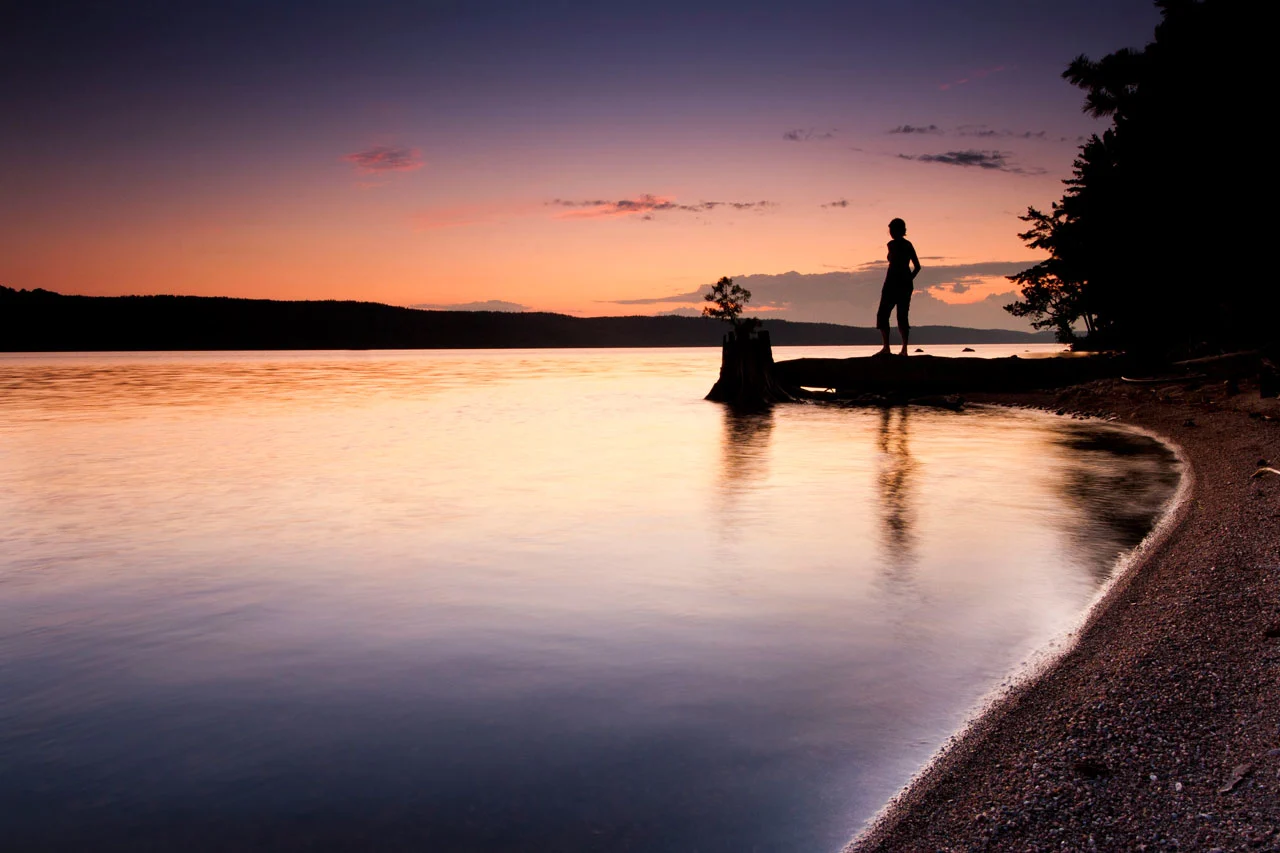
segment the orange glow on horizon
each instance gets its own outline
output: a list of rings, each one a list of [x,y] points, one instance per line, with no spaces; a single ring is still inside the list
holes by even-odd
[[[0,283],[85,295],[180,294],[283,299],[357,299],[400,305],[504,300],[543,310],[585,315],[656,313],[679,307],[672,303],[618,305],[619,300],[651,299],[694,291],[724,276],[856,269],[883,257],[888,219],[901,215],[925,265],[1040,259],[1018,241],[1016,212],[1055,196],[1057,177],[992,174],[870,155],[826,152],[821,159],[779,158],[772,146],[747,146],[621,173],[567,171],[566,155],[551,151],[540,168],[522,179],[504,170],[476,173],[407,151],[390,154],[373,148],[366,159],[393,177],[374,190],[362,190],[332,166],[273,184],[232,180],[189,195],[158,187],[151,194],[103,199],[71,209],[56,199],[22,217],[6,216],[0,239]],[[935,287],[930,294],[948,305],[964,305],[1013,287],[997,276],[964,282],[966,291]],[[633,191],[648,185],[673,187],[663,194]]]

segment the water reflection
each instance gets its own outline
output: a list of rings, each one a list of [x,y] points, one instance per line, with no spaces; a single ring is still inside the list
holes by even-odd
[[[747,412],[735,411],[731,406],[723,406],[723,433],[721,445],[723,482],[726,492],[742,492],[754,482],[759,482],[767,478],[770,440],[775,423],[773,411],[757,412]]]
[[[0,359],[0,807],[7,849],[377,849],[381,850],[834,851],[911,775],[979,695],[1075,617],[1176,479],[1152,443],[1032,413],[782,407],[768,414],[739,414],[702,401],[716,352],[262,354]]]
[[[1123,549],[1131,549],[1140,543],[1158,519],[1170,494],[1176,488],[1182,467],[1174,454],[1164,445],[1136,437],[1132,432],[1091,423],[1062,423],[1052,442],[1060,469],[1059,488],[1062,499],[1082,516],[1092,519],[1092,525],[1061,524],[1060,528],[1071,552],[1083,561],[1098,580],[1105,580],[1114,566],[1110,559],[1118,545]],[[1064,513],[1056,519],[1060,522],[1072,517]]]
[[[768,479],[770,471],[770,443],[775,424],[775,417],[773,411],[743,412],[726,405],[722,409],[722,435],[720,445],[721,459],[718,498],[722,537],[727,541],[740,531],[744,524],[751,524],[758,520],[743,504],[743,498],[761,483]]]
[[[917,521],[915,486],[917,464],[910,450],[911,412],[909,406],[882,408],[876,434],[879,453],[879,465],[876,477],[881,550],[889,579],[899,581],[906,579],[915,561],[915,528]]]

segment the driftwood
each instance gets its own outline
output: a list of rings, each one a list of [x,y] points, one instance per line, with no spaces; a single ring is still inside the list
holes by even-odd
[[[722,360],[719,378],[705,399],[728,404],[738,409],[755,410],[767,408],[776,403],[794,401],[799,397],[778,378],[773,358],[770,337],[768,331],[760,331],[754,335],[734,330],[725,336],[722,347]]]
[[[1174,368],[1219,376],[1238,375],[1246,375],[1256,371],[1262,358],[1261,353],[1255,350],[1238,352],[1179,361],[1172,363]]]
[[[1207,374],[1190,374],[1186,375],[1142,378],[1138,378],[1126,376],[1120,378],[1127,383],[1141,385],[1157,385],[1180,384],[1202,381],[1207,378]]]
[[[719,380],[707,398],[752,410],[800,399],[839,401],[847,404],[880,405],[916,402],[927,405],[964,405],[951,396],[969,393],[1054,389],[1106,378],[1123,378],[1128,382],[1152,386],[1202,381],[1211,377],[1234,379],[1256,376],[1262,397],[1280,395],[1280,374],[1271,360],[1257,352],[1236,353],[1163,365],[1166,375],[1154,377],[1134,377],[1130,371],[1144,366],[1123,355],[1105,354],[1027,358],[942,357],[925,355],[856,357],[844,359],[806,358],[774,362],[767,332],[742,340],[734,333],[725,337]]]
[[[927,396],[989,391],[1012,391],[1062,387],[1120,374],[1120,360],[1109,356],[1063,357],[1026,359],[1015,356],[1000,359],[960,358],[915,355],[911,356],[878,356],[841,359],[804,358],[779,362],[774,367],[783,386],[800,389],[825,389],[836,396],[878,395],[892,401],[906,401]]]
[[[1228,354],[1175,362],[1173,367],[1186,371],[1195,370],[1208,376],[1220,379],[1224,378],[1233,383],[1246,377],[1256,378],[1260,397],[1267,398],[1280,396],[1280,370],[1273,359],[1268,357],[1268,353],[1261,351],[1243,351]]]

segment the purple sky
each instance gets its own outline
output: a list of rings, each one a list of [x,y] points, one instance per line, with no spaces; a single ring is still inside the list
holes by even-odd
[[[1159,16],[1150,0],[959,2],[628,3],[146,2],[66,4],[54,1],[9,11],[0,35],[0,284],[83,293],[171,292],[444,304],[501,300],[537,308],[591,314],[680,309],[681,303],[648,301],[691,293],[722,275],[763,276],[771,309],[797,319],[836,319],[865,325],[866,263],[882,258],[887,219],[903,215],[925,263],[932,322],[1018,326],[998,309],[1009,297],[1001,275],[1037,258],[1017,241],[1018,213],[1058,198],[1079,139],[1100,126],[1080,112],[1081,95],[1059,78],[1069,59],[1146,43]]]

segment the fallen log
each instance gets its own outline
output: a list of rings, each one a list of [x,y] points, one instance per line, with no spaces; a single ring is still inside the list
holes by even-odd
[[[774,368],[778,381],[785,387],[799,389],[824,389],[839,396],[880,395],[892,400],[905,400],[927,396],[992,391],[1021,391],[1062,387],[1121,375],[1123,358],[1107,355],[1080,357],[1020,358],[1016,356],[994,359],[915,355],[858,357],[843,359],[804,358],[777,362]]]
[[[1262,356],[1259,351],[1251,350],[1178,361],[1174,362],[1172,366],[1189,372],[1208,373],[1215,375],[1244,375],[1255,371]]]

